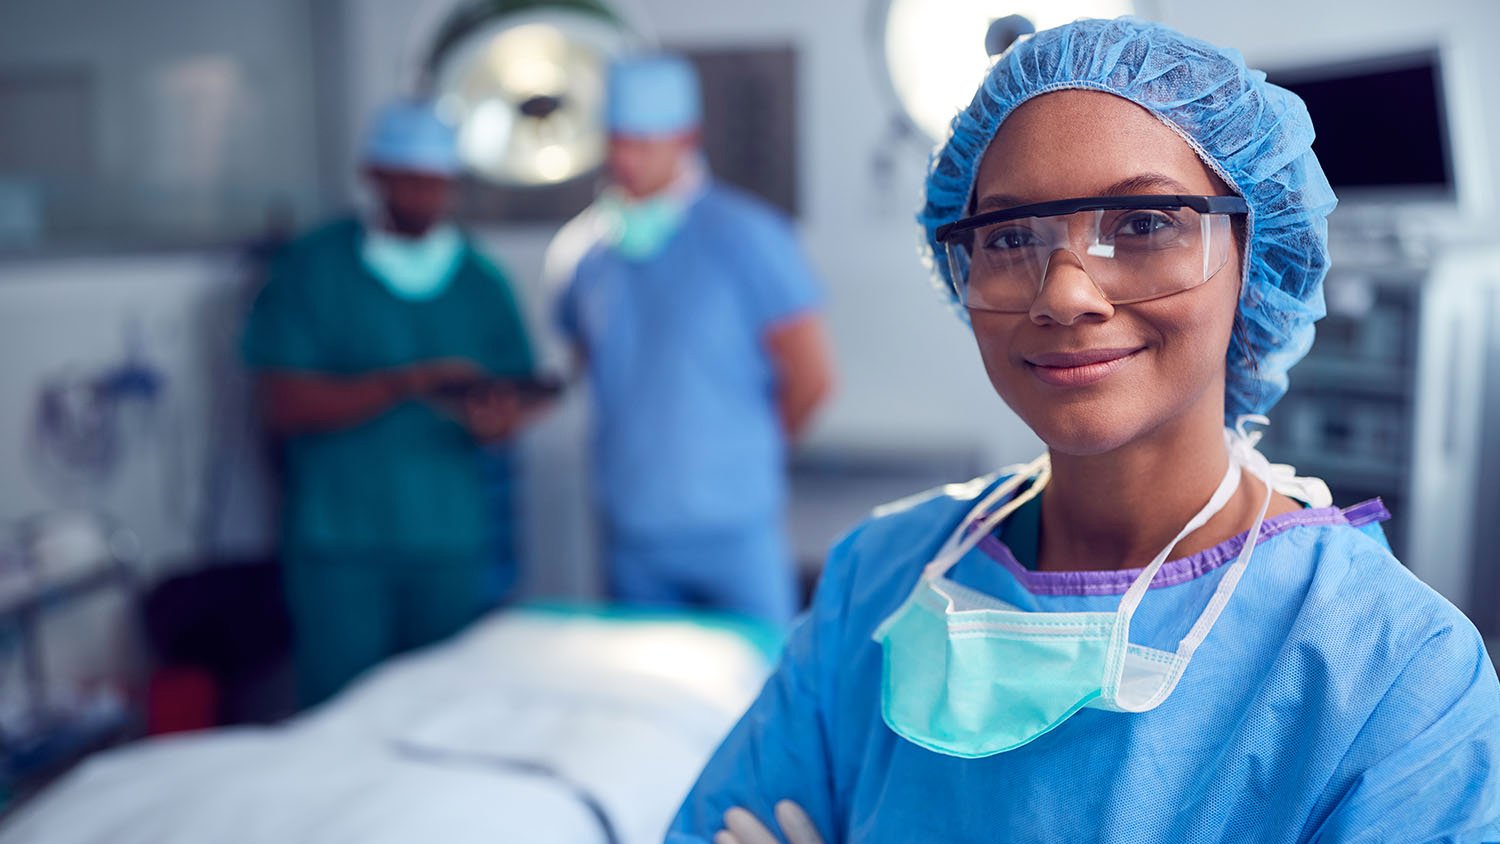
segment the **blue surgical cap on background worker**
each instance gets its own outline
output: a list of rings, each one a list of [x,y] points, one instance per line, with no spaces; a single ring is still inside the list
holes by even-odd
[[[557,305],[560,329],[582,353],[596,409],[594,447],[595,492],[602,523],[603,554],[610,595],[620,601],[736,611],[780,623],[788,623],[798,604],[785,528],[787,443],[821,398],[827,362],[815,354],[790,358],[777,353],[783,338],[816,336],[821,288],[786,219],[761,201],[708,175],[696,137],[702,110],[698,80],[692,66],[681,57],[650,55],[621,58],[610,66],[605,120],[610,133],[610,185],[588,211],[565,227],[553,249],[574,256],[554,271],[564,288]]]
[[[457,146],[456,129],[438,115],[431,105],[421,101],[401,99],[388,104],[378,112],[366,134],[361,157],[364,165],[403,171],[453,177],[460,172],[462,165]]]
[[[874,638],[883,621],[897,617],[947,538],[964,534],[969,509],[1001,482],[992,476],[883,508],[832,550],[811,614],[795,629],[778,671],[709,764],[668,835],[668,842],[708,842],[735,806],[771,825],[778,800],[802,805],[827,841],[1179,842],[1492,841],[1500,837],[1500,687],[1478,632],[1457,610],[1407,572],[1390,553],[1376,522],[1386,514],[1378,501],[1341,509],[1319,500],[1263,520],[1249,565],[1234,569],[1247,541],[1245,534],[1163,564],[1127,630],[1131,646],[1170,650],[1184,638],[1233,570],[1239,584],[1169,697],[1148,712],[1105,711],[1085,706],[1015,748],[962,754],[907,740],[890,726],[891,690],[919,678],[898,673]],[[1311,149],[1312,127],[1302,103],[1245,66],[1240,56],[1150,22],[1084,20],[1021,40],[997,60],[934,162],[920,219],[937,256],[936,228],[971,214],[976,171],[1003,120],[1022,104],[1055,91],[1105,92],[1143,107],[1186,143],[1209,170],[1250,204],[1240,315],[1251,346],[1231,348],[1226,403],[1230,414],[1267,408],[1310,341],[1326,259],[1323,218],[1334,200]],[[1014,517],[957,560],[945,577],[990,606],[1028,614],[1114,612],[1140,569],[1037,570],[1039,524],[1034,510],[1030,522]],[[954,698],[1000,696],[1006,683],[1041,683],[1044,677],[996,678],[995,687],[949,688]],[[923,670],[943,675],[964,652],[937,648]],[[1062,324],[1032,311],[1033,336]],[[1235,351],[1251,353],[1262,370],[1246,367]],[[940,257],[934,260],[945,286],[951,281]]]
[[[677,56],[659,55],[620,60],[611,65],[606,88],[606,126],[611,133],[640,136],[660,136],[696,130],[700,124],[702,110],[700,86],[696,72],[687,60]]]
[[[480,445],[500,446],[506,435],[476,426],[465,402],[440,403],[432,391],[447,381],[531,373],[534,361],[523,321],[506,276],[445,218],[459,165],[454,132],[426,102],[402,100],[386,106],[374,117],[359,154],[380,206],[362,217],[334,221],[292,242],[278,255],[248,319],[243,339],[243,357],[261,379],[265,417],[283,443],[284,463],[280,553],[294,629],[299,692],[304,704],[323,700],[367,668],[392,654],[439,640],[463,627],[497,599],[497,543],[510,526],[491,501]]]

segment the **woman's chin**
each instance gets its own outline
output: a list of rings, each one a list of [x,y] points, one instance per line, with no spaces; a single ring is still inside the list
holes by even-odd
[[[1045,418],[1026,420],[1033,431],[1053,453],[1082,457],[1103,454],[1113,451],[1131,442],[1134,429],[1123,414],[1084,411],[1076,408],[1069,412],[1048,414]]]

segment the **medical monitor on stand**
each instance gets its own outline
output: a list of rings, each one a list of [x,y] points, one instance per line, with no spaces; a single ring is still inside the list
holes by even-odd
[[[1304,100],[1318,134],[1313,147],[1336,193],[1353,201],[1455,200],[1456,186],[1440,54],[1435,49],[1322,65],[1307,65],[1268,72],[1268,80],[1292,91]]]
[[[1341,203],[1329,221],[1332,267],[1324,284],[1328,312],[1306,359],[1291,372],[1290,390],[1276,408],[1263,445],[1266,456],[1327,480],[1340,506],[1380,495],[1394,516],[1384,527],[1398,556],[1414,573],[1466,612],[1475,613],[1486,635],[1500,638],[1500,582],[1487,555],[1500,533],[1492,514],[1500,495],[1500,459],[1493,458],[1500,424],[1500,347],[1494,340],[1493,316],[1500,307],[1500,248],[1467,243],[1492,239],[1483,210],[1492,204],[1484,138],[1475,134],[1473,97],[1466,95],[1461,55],[1432,49],[1338,63],[1321,62],[1268,72],[1268,78],[1304,98],[1318,135],[1313,145]]]
[[[1329,222],[1335,263],[1383,265],[1392,261],[1426,263],[1444,242],[1462,238],[1464,206],[1477,198],[1457,146],[1443,52],[1436,46],[1409,51],[1281,66],[1267,71],[1269,80],[1297,94],[1305,102],[1317,133],[1313,148],[1340,202]]]

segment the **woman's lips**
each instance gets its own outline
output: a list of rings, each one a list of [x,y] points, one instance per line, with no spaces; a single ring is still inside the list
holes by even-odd
[[[1083,387],[1099,382],[1126,364],[1141,349],[1130,348],[1126,349],[1104,349],[1073,352],[1059,352],[1025,356],[1025,361],[1032,373],[1044,383],[1058,387]]]

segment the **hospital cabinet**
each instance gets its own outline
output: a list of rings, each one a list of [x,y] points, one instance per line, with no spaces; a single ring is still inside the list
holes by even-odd
[[[1384,527],[1398,557],[1416,574],[1467,613],[1488,636],[1500,629],[1496,597],[1500,590],[1491,550],[1500,539],[1500,454],[1500,331],[1500,248],[1449,249],[1423,262],[1341,260],[1337,253],[1325,287],[1329,315],[1318,324],[1316,341],[1306,359],[1292,370],[1290,390],[1273,411],[1262,450],[1274,461],[1294,464],[1300,474],[1324,478],[1340,507],[1379,495],[1394,516]]]

